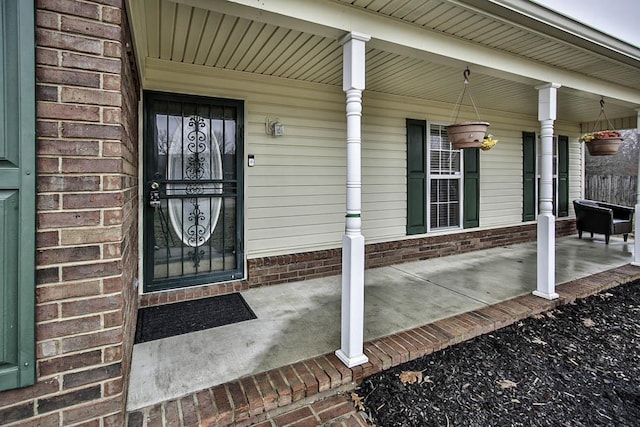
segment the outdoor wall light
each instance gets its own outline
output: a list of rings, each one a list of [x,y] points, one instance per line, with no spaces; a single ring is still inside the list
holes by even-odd
[[[275,137],[284,135],[284,125],[277,118],[273,119],[269,117],[266,117],[265,122],[265,130],[266,134],[270,135]]]

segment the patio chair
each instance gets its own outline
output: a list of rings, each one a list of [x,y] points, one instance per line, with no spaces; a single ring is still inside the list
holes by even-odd
[[[575,199],[573,203],[576,216],[576,226],[579,238],[582,238],[582,232],[586,231],[591,233],[591,238],[596,233],[605,235],[605,241],[607,245],[611,235],[622,234],[625,242],[627,241],[629,233],[633,232],[633,227],[632,223],[633,219],[634,209],[629,207],[614,204],[583,199]]]

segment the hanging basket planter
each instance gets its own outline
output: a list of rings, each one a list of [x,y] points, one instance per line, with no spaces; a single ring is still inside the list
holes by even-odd
[[[470,74],[470,71],[467,67],[463,73],[464,79],[464,86],[453,111],[452,116],[454,124],[446,126],[446,130],[448,138],[454,149],[482,148],[489,125],[488,122],[481,121],[470,89],[468,88],[469,82],[468,78]],[[467,122],[455,123],[459,114],[462,100],[468,89],[468,95],[478,120],[471,122]],[[492,147],[497,141],[496,139],[490,147],[484,149],[486,150]]]
[[[481,148],[484,139],[489,126],[489,122],[467,122],[463,123],[446,126],[446,129],[449,140],[455,149],[471,148]]]
[[[605,131],[610,134],[615,132],[619,136],[607,136],[595,137],[591,140],[585,141],[588,151],[591,156],[598,156],[615,155],[618,151],[620,145],[623,139],[618,132],[612,131]],[[602,131],[597,133],[603,133]]]
[[[582,141],[586,144],[588,151],[591,156],[602,156],[615,155],[618,151],[620,145],[623,140],[622,136],[618,131],[614,130],[594,131],[600,122],[600,119],[603,115],[607,122],[607,125],[613,128],[604,111],[604,99],[600,99],[601,112],[594,123],[594,128],[592,132],[583,135],[580,139]]]

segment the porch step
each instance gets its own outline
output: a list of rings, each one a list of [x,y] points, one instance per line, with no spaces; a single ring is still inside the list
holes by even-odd
[[[629,264],[559,285],[555,288],[561,298],[551,301],[531,295],[526,295],[374,340],[364,343],[364,353],[370,360],[363,365],[347,369],[333,353],[323,355],[212,387],[175,399],[153,405],[128,413],[128,427],[185,426],[247,426],[252,425],[276,427],[291,425],[341,425],[366,426],[365,418],[354,409],[350,394],[364,378],[392,367],[514,323],[526,317],[553,309],[558,306],[640,278],[640,267]]]

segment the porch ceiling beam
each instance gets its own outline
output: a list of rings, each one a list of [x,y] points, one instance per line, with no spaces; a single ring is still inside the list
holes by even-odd
[[[563,86],[627,102],[636,105],[640,105],[640,90],[619,85],[526,59],[520,56],[500,51],[474,43],[449,36],[440,33],[336,2],[315,0],[297,0],[294,8],[290,0],[260,0],[260,8],[253,7],[258,3],[254,0],[172,0],[191,6],[219,12],[332,38],[339,39],[347,33],[354,32],[366,33],[372,36],[368,46],[394,52],[401,48],[403,54],[435,62],[445,62],[456,61],[462,64],[475,64],[482,73],[521,82],[528,79],[528,84],[540,84],[550,81],[557,82]]]

